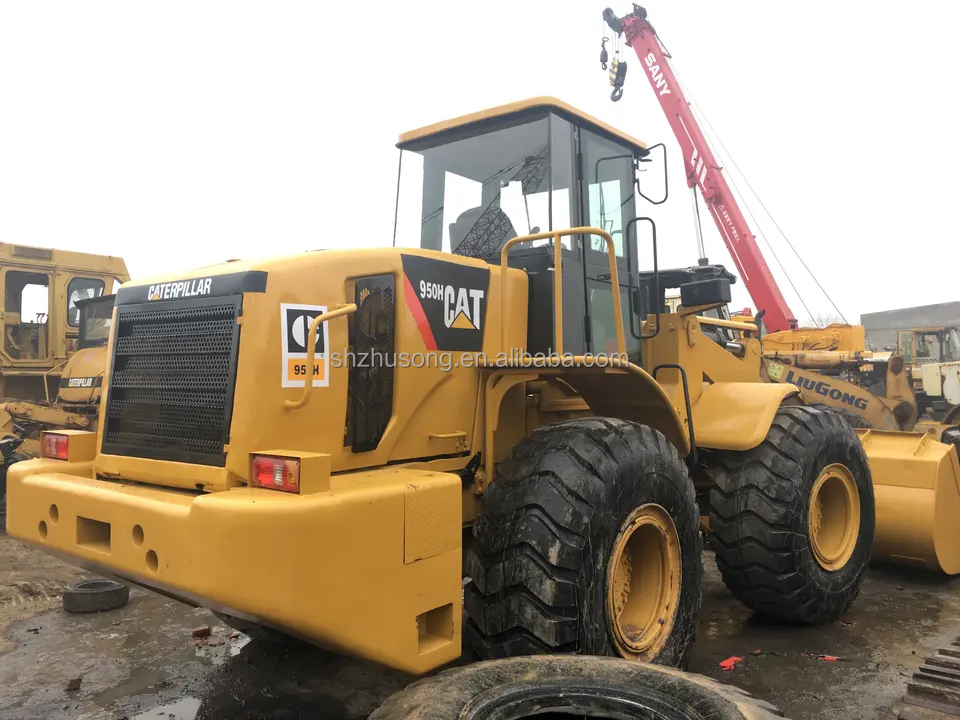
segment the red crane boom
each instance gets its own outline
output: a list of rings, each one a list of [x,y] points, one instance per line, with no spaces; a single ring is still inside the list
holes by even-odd
[[[698,187],[743,281],[758,310],[765,310],[764,323],[769,332],[797,328],[798,324],[779,288],[739,207],[716,159],[669,64],[669,56],[649,21],[645,8],[635,5],[633,13],[619,19],[608,7],[602,16],[615,33],[624,35],[627,44],[633,47],[681,148],[687,170],[688,187]],[[621,85],[625,71],[617,77]]]

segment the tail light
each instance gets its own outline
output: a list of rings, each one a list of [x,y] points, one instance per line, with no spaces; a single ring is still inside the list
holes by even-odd
[[[41,456],[45,458],[68,460],[69,437],[67,435],[45,432],[42,437],[41,448]]]
[[[294,493],[300,493],[300,463],[298,459],[271,456],[255,455],[252,461],[252,477],[254,485],[262,488],[279,490]]]

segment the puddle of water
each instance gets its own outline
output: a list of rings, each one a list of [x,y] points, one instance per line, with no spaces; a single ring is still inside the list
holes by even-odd
[[[201,706],[201,700],[193,698],[184,698],[175,702],[156,706],[133,717],[132,720],[183,720],[195,720]]]

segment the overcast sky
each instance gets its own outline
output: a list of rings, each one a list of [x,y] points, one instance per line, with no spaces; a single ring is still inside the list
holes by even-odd
[[[399,132],[489,106],[537,95],[552,94],[652,144],[665,141],[671,146],[671,202],[647,211],[659,222],[662,267],[694,264],[697,256],[692,208],[677,147],[632,49],[624,99],[614,105],[598,61],[604,2],[552,0],[333,2],[0,2],[0,241],[120,254],[135,278],[237,258],[391,242]],[[850,322],[860,313],[957,299],[960,256],[955,226],[958,92],[955,31],[960,21],[960,4],[940,0],[773,3],[768,0],[649,0],[650,18],[674,57],[675,67],[743,172]],[[750,195],[749,206],[807,302],[808,314],[764,247],[796,316],[833,312]],[[732,268],[732,262],[705,213],[707,255]],[[751,304],[741,284],[734,303]],[[627,2],[612,6],[621,15],[632,6]]]

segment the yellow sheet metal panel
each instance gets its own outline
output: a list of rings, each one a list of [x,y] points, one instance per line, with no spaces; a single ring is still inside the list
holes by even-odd
[[[567,117],[580,125],[590,126],[627,143],[636,149],[645,150],[647,145],[641,141],[574,107],[554,97],[539,96],[503,105],[443,121],[403,133],[398,140],[398,147],[421,139],[466,126],[480,123],[540,108],[547,108]]]
[[[250,292],[244,296],[233,410],[225,468],[102,454],[97,459],[97,470],[112,477],[191,490],[200,485],[209,491],[241,486],[249,477],[249,453],[268,447],[281,447],[331,455],[331,472],[335,473],[463,452],[452,433],[465,432],[472,438],[482,370],[461,360],[463,355],[481,350],[491,360],[501,352],[504,333],[509,348],[525,347],[528,279],[524,272],[509,268],[504,289],[500,272],[480,260],[420,249],[369,248],[315,252],[258,261],[243,261],[184,273],[178,278],[212,278],[229,273],[262,270],[268,274],[265,292]],[[395,279],[396,303],[393,415],[376,450],[356,454],[342,442],[347,411],[349,370],[349,317],[339,317],[326,324],[328,351],[324,360],[327,385],[314,387],[310,404],[298,409],[285,408],[284,401],[300,399],[304,387],[285,385],[283,306],[333,308],[355,300],[355,277],[369,275],[392,275]],[[445,332],[443,301],[423,295],[429,284],[453,285],[463,274],[484,292],[473,345],[468,349],[435,341],[434,332]],[[501,301],[509,296],[511,312],[506,314],[506,333],[501,332]],[[136,283],[140,286],[160,283],[154,279]],[[110,376],[106,376],[104,393],[109,393]]]
[[[461,544],[461,512],[462,482],[450,483],[450,473],[423,473],[423,478],[406,485],[404,523],[404,562],[408,564],[452,551],[459,551]]]
[[[939,443],[933,434],[857,430],[867,454],[875,489],[876,505],[876,531],[873,555],[878,559],[940,571],[951,575],[960,573],[960,532],[957,527],[960,516],[960,467],[955,446]]]
[[[206,493],[84,478],[53,472],[10,472],[8,533],[103,572],[163,591],[191,603],[245,616],[323,645],[405,671],[422,673],[459,657],[461,612],[460,477],[396,467],[373,471],[341,474],[331,478],[331,492],[304,496],[253,487]],[[407,536],[430,557],[406,563],[404,549]],[[421,489],[432,498],[409,514],[407,501]]]
[[[760,444],[766,436],[773,420],[784,399],[797,393],[796,388],[788,385],[738,382],[712,384],[704,388],[701,398],[693,408],[693,424],[698,446],[713,449],[748,450]]]

